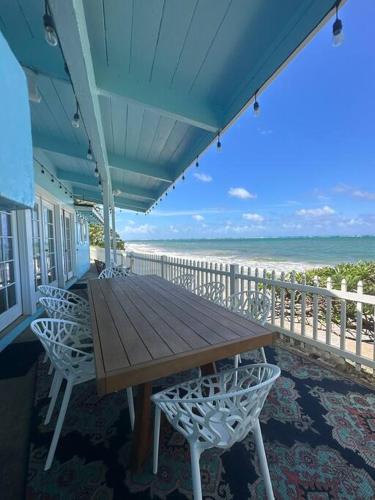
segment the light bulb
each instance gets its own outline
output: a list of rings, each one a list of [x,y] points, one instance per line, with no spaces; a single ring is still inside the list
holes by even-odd
[[[87,152],[87,160],[91,161],[93,158],[91,147],[90,145]]]
[[[46,41],[49,45],[54,47],[58,45],[58,40],[56,32],[53,26],[53,21],[51,16],[47,14],[46,13],[43,17],[44,28],[45,34],[45,39]]]
[[[332,44],[335,48],[336,47],[340,46],[343,42],[344,41],[343,26],[342,21],[339,19],[337,17],[333,25],[332,36]]]
[[[73,117],[72,122],[72,126],[75,128],[79,128],[80,124],[80,120],[78,112],[76,112]]]
[[[259,116],[260,112],[260,106],[257,100],[255,100],[253,107],[253,111],[255,116]]]
[[[99,177],[99,172],[97,167],[96,165],[94,172],[95,177]]]
[[[195,165],[197,167],[199,167],[199,162],[197,158]]]

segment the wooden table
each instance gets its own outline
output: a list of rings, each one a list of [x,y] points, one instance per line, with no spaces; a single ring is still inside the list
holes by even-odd
[[[102,395],[121,390],[127,387],[138,385],[137,399],[134,449],[135,457],[134,465],[138,468],[143,464],[149,450],[151,433],[151,403],[150,399],[153,380],[199,366],[207,365],[223,358],[271,344],[275,335],[271,331],[263,327],[156,276],[142,276],[132,275],[125,278],[115,278],[99,280],[90,280],[88,288],[94,344],[98,394]]]

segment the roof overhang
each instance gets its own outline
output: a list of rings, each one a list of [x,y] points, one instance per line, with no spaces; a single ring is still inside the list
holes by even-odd
[[[35,70],[34,90],[42,99],[31,103],[33,138],[34,147],[44,151],[56,168],[60,179],[70,183],[76,195],[83,194],[83,200],[102,203],[102,192],[94,171],[97,164],[104,181],[108,179],[114,194],[116,206],[142,212],[148,211],[160,197],[216,138],[218,133],[223,133],[253,101],[255,93],[260,94],[335,12],[336,0],[291,0],[285,3],[278,0],[225,0],[215,3],[192,0],[155,2],[102,2],[98,0],[48,0],[62,49],[48,46],[44,40],[42,23],[43,9],[41,0],[32,0],[22,12],[17,2],[8,3],[6,8],[0,8],[4,33],[13,51],[23,66]],[[71,120],[76,108],[77,96],[82,123],[79,129],[72,129]],[[94,160],[86,159],[90,140]],[[63,68],[65,61],[70,75]]]

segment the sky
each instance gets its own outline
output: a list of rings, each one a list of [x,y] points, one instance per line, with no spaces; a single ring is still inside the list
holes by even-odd
[[[357,235],[375,235],[375,33],[372,26],[375,15],[375,0],[348,0],[340,11],[344,29],[344,43],[339,47],[332,47],[332,19],[258,98],[262,112],[256,118],[250,107],[221,138],[222,147],[219,152],[213,144],[200,158],[200,167],[191,166],[186,173],[185,182],[180,182],[159,207],[146,216],[124,211],[117,211],[117,230],[125,240],[302,236]]]

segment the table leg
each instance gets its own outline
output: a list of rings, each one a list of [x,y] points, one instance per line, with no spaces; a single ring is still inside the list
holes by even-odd
[[[201,366],[201,372],[202,376],[207,376],[212,375],[216,373],[216,366],[215,362],[213,362]]]
[[[144,464],[152,448],[151,443],[152,436],[151,432],[152,418],[152,404],[151,400],[152,390],[152,383],[145,383],[137,387],[136,407],[135,416],[135,425],[133,437],[132,452],[131,454],[132,460],[131,468],[133,472],[139,472]]]

